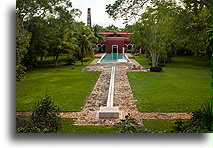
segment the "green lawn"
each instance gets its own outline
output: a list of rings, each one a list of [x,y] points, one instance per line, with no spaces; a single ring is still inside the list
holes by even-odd
[[[145,59],[143,55],[137,56],[132,55],[136,61],[142,65],[144,67],[150,67],[149,62],[150,64],[150,60],[146,58]]]
[[[73,119],[63,118],[61,120],[62,124],[62,128],[57,132],[60,133],[114,133],[114,129],[113,127],[105,126],[73,126],[74,121]],[[174,121],[176,120],[164,120],[156,119],[153,119],[149,120],[143,120],[143,122],[144,126],[141,128],[146,128],[151,129],[155,131],[167,131],[167,132],[171,130],[174,125]]]
[[[204,58],[200,57],[193,57],[186,56],[182,57],[173,57],[173,63],[168,63],[166,67],[163,68],[164,72],[157,73],[153,72],[146,72],[148,73],[140,72],[128,72],[128,77],[134,93],[135,97],[137,101],[137,106],[141,112],[191,112],[200,107],[206,100],[210,101],[211,97],[211,63]],[[137,57],[138,62],[142,65],[147,65],[144,67],[149,67],[148,65],[149,61],[144,58]]]
[[[61,120],[62,124],[62,128],[57,132],[60,133],[113,133],[113,127],[103,126],[72,126],[73,122],[74,122],[73,119],[69,119],[63,118]]]
[[[177,120],[170,120],[154,119],[144,120],[146,119],[143,120],[144,128],[153,129],[155,131],[168,131],[166,132],[170,131],[175,124],[173,123]]]
[[[92,60],[88,62],[84,62],[84,66],[81,66],[81,64],[78,60],[75,65],[69,65],[71,66],[61,64],[58,68],[38,68],[26,74],[26,77],[21,80],[21,82],[16,82],[16,111],[32,111],[32,110],[36,104],[38,99],[40,99],[47,94],[51,96],[53,101],[59,106],[61,111],[80,111],[84,104],[87,97],[91,91],[100,73],[98,72],[81,72],[81,71],[85,65],[89,64]]]

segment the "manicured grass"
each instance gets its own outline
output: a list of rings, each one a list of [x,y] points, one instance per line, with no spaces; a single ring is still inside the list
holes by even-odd
[[[103,126],[73,126],[74,120],[69,118],[61,118],[62,126],[62,128],[57,132],[60,133],[114,133],[114,129],[113,127]],[[153,119],[149,120],[143,120],[144,127],[143,125],[142,129],[143,128],[153,129],[152,130],[157,132],[160,131],[165,131],[169,132],[172,128],[174,125],[174,121],[176,120],[164,120],[156,119]]]
[[[43,62],[44,61],[54,61],[55,60],[55,56],[52,56],[44,58]],[[58,57],[58,60],[63,60],[67,58],[67,55],[62,55]]]
[[[173,57],[173,63],[168,63],[166,67],[163,68],[164,72],[157,73],[155,72],[146,72],[148,73],[140,72],[128,72],[128,77],[134,93],[135,97],[138,101],[137,102],[138,109],[142,112],[191,112],[195,110],[201,106],[206,100],[210,102],[211,96],[211,63],[207,59],[200,57],[184,56],[182,57]],[[141,59],[138,57],[141,65],[143,65],[143,61],[147,61],[147,59]]]
[[[144,55],[136,56],[132,54],[132,55],[136,61],[142,65],[144,67],[152,67],[149,65],[150,61],[150,60],[146,58],[144,58]]]
[[[25,78],[22,79],[21,82],[17,82],[16,87],[16,111],[32,111],[38,100],[39,99],[46,95],[50,95],[55,103],[60,107],[60,111],[80,111],[84,104],[87,97],[91,91],[100,73],[98,72],[83,72],[81,71],[85,65],[89,64],[92,60],[88,62],[84,62],[84,66],[81,66],[81,62],[77,61],[75,65],[62,65],[65,63],[61,63],[58,68],[40,68],[36,69],[31,72],[27,73]]]
[[[146,119],[143,120],[144,128],[153,129],[155,131],[165,131],[169,132],[175,124],[173,123],[177,120],[170,120],[154,119],[144,120]]]
[[[62,128],[57,132],[60,133],[113,133],[113,127],[101,126],[73,126],[71,125],[75,122],[74,121],[73,119],[69,119],[63,118],[61,119],[62,123]]]

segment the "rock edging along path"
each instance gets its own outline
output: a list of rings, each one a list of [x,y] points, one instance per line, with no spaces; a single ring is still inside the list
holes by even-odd
[[[140,112],[138,116],[142,119],[163,119],[167,120],[168,118],[168,120],[173,119],[171,120],[180,119],[191,119],[192,115],[192,113],[191,112],[181,113],[162,113],[154,112],[146,113],[142,113]],[[59,115],[61,118],[79,118],[77,117],[81,116],[81,112],[60,112]],[[23,111],[21,112],[16,112],[16,116],[23,117],[30,117],[32,114],[32,112]]]

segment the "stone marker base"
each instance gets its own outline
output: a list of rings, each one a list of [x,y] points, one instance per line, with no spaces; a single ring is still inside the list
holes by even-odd
[[[101,107],[99,112],[98,110],[96,117],[98,117],[100,119],[123,119],[124,117],[124,112],[119,111],[118,107],[102,107]]]

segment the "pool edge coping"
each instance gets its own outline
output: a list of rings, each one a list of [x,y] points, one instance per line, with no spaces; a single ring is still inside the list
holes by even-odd
[[[104,64],[102,65],[106,64],[110,64],[121,63],[125,63],[132,64],[131,60],[130,60],[126,54],[124,52],[124,55],[128,61],[129,62],[104,62],[102,63],[101,61],[103,58],[107,53],[104,53],[100,59],[98,60],[97,64],[101,65]]]

